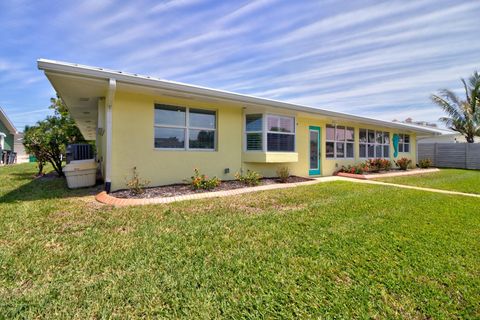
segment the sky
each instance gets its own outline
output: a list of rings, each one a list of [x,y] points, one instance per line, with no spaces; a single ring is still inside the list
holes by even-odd
[[[139,0],[133,1],[113,0],[61,1],[1,0],[0,5],[0,104],[19,131],[49,114],[49,99],[56,94],[45,76],[36,68],[36,59],[42,58],[71,62],[125,71],[193,84],[387,120],[408,118],[436,122],[443,113],[428,97],[443,87],[463,94],[460,78],[467,78],[475,70],[480,70],[480,42],[478,36],[480,24],[480,1],[449,1],[445,0],[405,1],[260,0],[252,1],[189,0],[155,1]]]

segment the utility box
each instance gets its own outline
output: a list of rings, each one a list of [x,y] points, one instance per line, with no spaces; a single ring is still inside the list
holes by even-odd
[[[94,151],[92,145],[85,143],[81,143],[79,144],[71,144],[67,146],[66,153],[66,160],[67,164],[68,164],[73,161],[92,159],[95,157]]]
[[[66,177],[68,188],[73,189],[94,186],[96,182],[96,178],[97,166],[95,159],[88,159],[86,160],[80,160],[72,161],[64,167],[63,171]]]

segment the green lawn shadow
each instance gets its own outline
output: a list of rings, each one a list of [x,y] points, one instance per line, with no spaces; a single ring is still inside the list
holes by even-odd
[[[30,201],[46,199],[81,197],[95,195],[103,190],[103,186],[98,182],[96,186],[92,187],[76,189],[69,189],[65,177],[59,177],[54,173],[49,173],[42,177],[35,177],[30,173],[22,173],[14,172],[9,174],[11,182],[12,181],[18,182],[23,180],[28,182],[19,185],[17,188],[11,190],[0,196],[0,203],[12,203],[20,201]]]

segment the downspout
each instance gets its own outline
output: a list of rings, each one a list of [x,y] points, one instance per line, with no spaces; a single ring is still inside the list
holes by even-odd
[[[112,153],[112,110],[116,89],[116,80],[111,78],[109,81],[109,85],[105,103],[105,110],[106,114],[105,117],[106,123],[105,127],[106,141],[105,164],[105,191],[110,194],[111,186],[111,175]]]

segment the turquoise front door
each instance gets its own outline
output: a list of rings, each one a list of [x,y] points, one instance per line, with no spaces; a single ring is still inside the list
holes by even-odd
[[[316,126],[309,126],[309,175],[321,175],[320,164],[320,146],[321,128]]]

